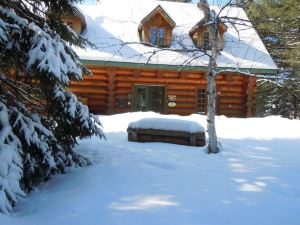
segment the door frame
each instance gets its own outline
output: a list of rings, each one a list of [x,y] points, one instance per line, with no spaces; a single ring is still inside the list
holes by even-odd
[[[162,108],[161,106],[162,112],[158,112],[161,113],[163,113],[162,114],[166,112],[166,103],[165,105],[166,97],[166,87],[165,85],[149,84],[135,84],[133,85],[132,94],[133,98],[132,111],[137,111],[137,106],[136,102],[137,98],[137,89],[140,87],[145,87],[146,89],[146,111],[150,111],[152,109],[149,109],[149,100],[150,102],[149,90],[151,90],[150,87],[159,87],[163,88],[162,101]]]

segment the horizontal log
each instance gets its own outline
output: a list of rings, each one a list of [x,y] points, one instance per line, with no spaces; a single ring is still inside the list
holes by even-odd
[[[127,87],[123,88],[119,87],[116,87],[114,91],[115,95],[124,94],[132,93],[132,87]]]
[[[239,104],[225,104],[227,105],[223,104],[220,104],[219,107],[220,110],[228,110],[230,111],[232,109],[240,110],[244,110],[245,107],[243,105]]]
[[[224,115],[242,115],[245,113],[241,110],[235,109],[227,109],[229,110],[224,109],[223,110],[219,110],[219,114]]]
[[[107,81],[95,80],[85,80],[81,82],[72,82],[71,85],[72,87],[87,86],[96,87],[94,86],[102,87],[106,87],[108,86],[108,82]]]
[[[195,104],[196,102],[196,96],[193,98],[187,98],[183,96],[176,96],[176,101],[174,102],[178,103],[176,102],[180,103],[182,102],[185,103],[190,103]]]
[[[195,107],[195,103],[191,103],[181,102],[176,102],[176,106],[174,107],[168,107],[171,108],[175,108],[173,109],[177,108],[175,109],[184,108],[193,109],[194,111]]]
[[[92,76],[88,76],[84,77],[84,81],[106,81],[108,80],[108,76],[104,75],[95,74]]]
[[[191,91],[195,91],[197,89],[196,86],[188,85],[176,85],[171,84],[167,86],[169,87],[168,88],[169,92],[171,90],[182,90]],[[195,92],[192,94],[195,95]]]
[[[180,78],[152,78],[140,76],[138,77],[116,77],[116,82],[124,82],[129,83],[129,82],[133,84],[140,83],[149,83],[158,84],[156,83],[163,84],[176,84],[180,83],[181,84],[199,85],[203,85],[207,84],[205,83],[206,81],[199,79],[199,80]]]
[[[138,134],[147,134],[161,136],[165,136],[182,137],[190,137],[191,133],[190,132],[182,131],[170,130],[152,129],[147,129],[139,128],[138,130]],[[204,132],[198,132],[196,133],[199,138],[205,138],[204,136]],[[128,128],[129,131],[132,128]]]
[[[240,86],[244,88],[245,86],[244,82],[242,81],[235,81],[229,82],[225,80],[219,80],[221,81],[216,81],[216,85],[224,85],[225,87],[229,87],[234,86],[232,87],[239,86]]]
[[[195,109],[187,108],[172,108],[168,107],[167,110],[168,113],[181,114],[186,114],[184,115],[191,114],[195,113]]]
[[[85,98],[93,99],[97,100],[97,99],[101,100],[105,100],[107,97],[107,95],[105,94],[96,94],[98,93],[87,94],[79,93],[78,95],[78,93],[75,95]]]
[[[205,79],[204,78],[204,74],[203,73],[199,73],[199,74],[194,73],[190,74],[192,73],[188,73],[183,75],[184,78],[195,79],[200,79],[207,80]]]
[[[180,90],[177,89],[173,90],[169,88],[168,89],[167,94],[170,95],[176,95],[176,97],[182,96],[183,97],[187,97],[187,96],[196,98],[194,97],[196,97],[196,93],[195,91],[197,90],[192,91],[186,90],[182,90],[178,89]]]
[[[102,101],[94,102],[89,101],[88,104],[89,106],[96,107],[106,107],[107,105],[107,100],[106,102]]]
[[[107,107],[99,106],[89,106],[89,108],[91,111],[98,112],[105,112],[107,109]]]
[[[227,80],[240,81],[247,81],[247,76],[242,75],[238,74],[230,73],[226,73],[228,74],[221,74],[217,76],[216,81],[221,80],[225,80],[229,81]],[[229,79],[228,76],[231,76]]]
[[[79,95],[84,94],[107,94],[108,92],[108,91],[104,89],[94,88],[86,88],[80,87],[76,88],[71,87],[70,90],[70,91]]]
[[[155,71],[141,71],[140,76],[151,77],[156,77],[157,75]]]
[[[166,130],[154,129],[145,129],[141,128],[137,129],[128,127],[130,128],[127,129],[128,135],[128,140],[130,141],[147,142],[165,142],[169,143],[182,144],[196,146],[204,146],[205,144],[205,133],[203,132],[191,133],[183,131]]]
[[[219,89],[222,93],[222,91],[231,92],[238,92],[245,93],[245,88],[241,86],[223,86],[219,87]]]
[[[225,103],[228,104],[235,104],[233,103],[239,104],[243,104],[245,102],[243,98],[237,97],[220,97],[219,100],[219,104]]]
[[[99,68],[89,68],[92,72],[92,73],[96,74],[94,73],[103,74],[107,74],[108,72],[108,68],[101,68],[103,69]]]
[[[114,73],[116,73],[116,76],[126,77],[130,77],[133,76],[134,72],[134,70],[118,70]]]
[[[163,76],[165,78],[179,78],[180,77],[180,73],[176,72],[178,73],[164,73]]]
[[[188,138],[183,139],[185,138],[171,137],[156,137],[154,138],[150,135],[143,135],[139,136],[139,142],[161,142],[177,144],[184,145],[189,145],[189,141]]]
[[[232,92],[222,91],[224,92],[220,92],[220,96],[221,98],[224,97],[241,97],[241,98],[245,96],[245,93],[239,92]]]
[[[121,88],[132,88],[133,86],[133,84],[131,83],[120,82],[116,81],[115,84],[116,89]]]

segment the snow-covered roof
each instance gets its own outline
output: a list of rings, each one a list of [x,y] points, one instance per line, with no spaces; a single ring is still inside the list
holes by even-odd
[[[87,25],[83,35],[97,45],[96,49],[88,48],[84,50],[80,49],[76,49],[79,56],[85,63],[116,65],[146,65],[152,67],[162,67],[166,66],[173,67],[179,66],[183,64],[187,64],[192,68],[207,67],[209,58],[199,51],[196,55],[195,52],[185,53],[175,49],[182,49],[182,45],[188,48],[196,48],[189,36],[189,32],[204,16],[196,4],[151,0],[102,0],[94,5],[79,5],[78,7],[85,17]],[[239,24],[233,25],[226,22],[227,31],[224,35],[224,48],[218,60],[218,67],[227,70],[234,68],[244,72],[255,73],[276,73],[277,68],[254,28],[251,26],[250,22],[241,22],[248,19],[243,9],[235,7],[227,7],[221,12],[221,16],[227,16],[240,18]],[[169,50],[159,51],[153,55],[157,48],[141,44],[139,39],[138,28],[142,20],[159,4],[176,24],[172,35],[173,39]],[[220,7],[211,6],[218,13]]]

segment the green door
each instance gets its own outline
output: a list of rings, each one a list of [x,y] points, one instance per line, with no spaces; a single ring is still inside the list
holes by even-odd
[[[152,111],[160,113],[164,113],[164,103],[165,93],[164,86],[150,86],[138,85],[136,86],[135,87],[135,110],[138,111]]]

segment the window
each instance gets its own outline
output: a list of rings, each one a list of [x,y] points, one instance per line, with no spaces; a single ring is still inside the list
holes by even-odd
[[[164,44],[165,34],[165,29],[163,28],[159,28],[159,41],[158,45],[161,46],[165,45]]]
[[[201,114],[205,114],[206,110],[206,100],[207,102],[206,96],[207,98],[206,93],[206,89],[198,89],[197,98],[197,112]]]
[[[210,49],[210,39],[209,32],[204,32],[203,37],[203,48],[206,49]]]
[[[157,43],[157,29],[155,28],[151,28],[150,31],[150,42],[152,45],[156,45]]]
[[[164,45],[165,35],[165,28],[160,28],[152,27],[150,30],[150,44],[155,45],[162,46]]]

